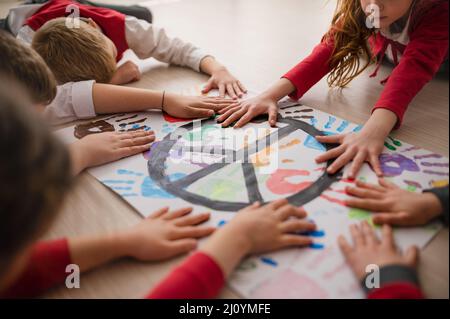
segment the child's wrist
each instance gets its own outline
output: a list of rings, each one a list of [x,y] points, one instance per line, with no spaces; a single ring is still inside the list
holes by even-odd
[[[420,195],[422,199],[424,206],[425,211],[430,215],[430,220],[435,218],[439,216],[443,213],[443,209],[442,204],[438,197],[432,193],[426,192]]]

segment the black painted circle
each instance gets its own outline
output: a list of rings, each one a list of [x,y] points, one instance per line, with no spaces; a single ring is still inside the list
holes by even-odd
[[[232,202],[213,200],[185,190],[190,185],[189,177],[195,173],[189,175],[184,179],[177,181],[170,181],[165,171],[165,163],[170,154],[171,149],[178,141],[181,135],[170,133],[152,149],[152,153],[148,163],[148,169],[150,178],[160,187],[167,192],[175,196],[183,199],[192,204],[204,206],[214,210],[235,212],[252,204],[248,202]],[[287,198],[290,203],[297,206],[302,206],[319,196],[332,185],[331,184],[342,178],[342,170],[332,176],[326,172],[307,188],[292,195]],[[289,124],[284,128],[278,130],[289,128],[284,131],[294,131],[300,129],[312,136],[321,136],[325,135],[324,133],[308,123],[290,118],[284,118],[280,117],[277,122]],[[204,169],[213,172],[222,168],[228,165],[227,163],[215,163]],[[193,127],[193,121],[187,124],[182,126],[177,130],[192,131]],[[214,119],[201,120],[201,126],[216,123]],[[323,144],[327,151],[333,149],[336,145]],[[326,164],[328,166],[334,161],[330,161]],[[179,137],[176,139],[172,139],[174,135]]]

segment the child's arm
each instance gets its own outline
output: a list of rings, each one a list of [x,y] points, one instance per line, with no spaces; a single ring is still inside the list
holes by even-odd
[[[269,121],[271,126],[276,126],[276,118],[277,102],[288,95],[295,100],[299,99],[313,86],[328,73],[330,72],[329,61],[332,55],[334,47],[331,39],[324,38],[319,45],[316,46],[311,54],[300,62],[271,87],[258,97],[237,103],[226,109],[221,112],[222,116],[219,119],[224,126],[228,126],[237,121],[235,127],[241,127],[247,123],[253,118],[261,114],[269,114],[270,118]]]
[[[191,215],[192,209],[188,208],[170,212],[167,207],[154,213],[149,217],[137,225],[127,230],[107,235],[100,235],[58,240],[53,242],[39,244],[34,246],[26,268],[13,286],[0,294],[5,298],[12,298],[31,297],[42,293],[54,286],[63,283],[68,275],[65,268],[70,264],[76,264],[80,269],[82,273],[119,258],[128,257],[143,261],[157,261],[171,258],[178,255],[183,254],[196,248],[198,239],[209,235],[214,231],[213,227],[199,225],[208,220],[210,216],[208,213]]]
[[[151,109],[161,109],[172,116],[182,118],[205,118],[211,116],[233,102],[225,99],[193,96],[184,96],[172,93],[167,93],[156,91],[128,87],[124,87],[107,84],[94,84],[93,89],[93,103],[97,114],[119,113],[124,112],[143,111]]]
[[[334,158],[338,158],[330,168],[329,172],[334,173],[353,159],[349,175],[350,178],[355,178],[365,160],[369,162],[379,177],[383,174],[379,164],[378,158],[383,149],[384,140],[394,128],[399,128],[409,104],[422,89],[435,75],[444,60],[448,55],[449,28],[448,11],[448,2],[444,2],[425,14],[410,36],[410,40],[403,54],[399,63],[392,72],[379,99],[376,103],[371,117],[359,133],[334,136],[330,137],[318,137],[319,142],[343,144],[340,148],[328,152],[316,160],[322,163]]]
[[[77,175],[88,168],[116,161],[120,159],[138,154],[149,150],[155,139],[154,131],[138,131],[134,132],[123,133],[111,132],[107,132],[89,135],[75,142],[68,147],[71,155],[73,171],[74,175]]]
[[[306,246],[312,244],[312,239],[298,234],[313,231],[316,226],[312,223],[305,220],[306,214],[303,210],[292,206],[285,200],[279,200],[263,207],[257,203],[239,212],[233,220],[215,233],[200,249],[200,251],[192,256],[160,283],[147,297],[156,299],[207,298],[213,298],[217,296],[226,279],[245,256],[249,254],[256,254],[291,247]]]
[[[368,184],[357,180],[356,187],[347,187],[346,192],[354,197],[346,201],[346,206],[367,210],[376,213],[373,218],[374,224],[387,224],[399,226],[413,226],[424,225],[441,216],[448,226],[448,203],[449,199],[448,191],[448,187],[433,190],[422,193],[416,193],[404,190],[380,178],[379,185]]]
[[[350,231],[355,246],[350,245],[344,236],[340,236],[338,240],[339,245],[347,261],[370,299],[420,299],[424,297],[420,289],[415,269],[418,257],[418,249],[415,247],[410,247],[403,255],[397,248],[393,236],[392,228],[388,225],[383,226],[381,241],[377,236],[374,230],[366,221],[359,226],[355,224],[350,227]],[[372,287],[368,284],[374,283],[373,278],[369,278],[369,275],[376,275],[371,267],[370,273],[365,272],[368,265],[376,265],[379,269],[379,287]]]
[[[212,57],[190,43],[182,41],[181,39],[168,37],[164,29],[156,27],[146,21],[127,16],[125,24],[125,30],[127,42],[129,46],[136,54],[139,58],[144,59],[153,57],[160,61],[176,65],[188,67],[198,72],[203,72],[212,76],[204,92],[204,94],[217,87],[220,91],[221,97],[225,97],[225,93],[228,93],[231,97],[236,98],[243,95],[246,91],[245,87],[233,76],[229,72],[226,68],[216,61]]]

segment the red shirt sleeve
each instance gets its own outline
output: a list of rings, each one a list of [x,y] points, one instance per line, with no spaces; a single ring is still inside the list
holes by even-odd
[[[145,297],[148,299],[202,299],[215,298],[219,293],[223,286],[225,281],[223,273],[221,269],[218,265],[211,257],[206,254],[201,252],[197,252],[191,256],[181,265],[174,270]]]
[[[334,48],[332,43],[324,38],[321,43],[314,48],[312,53],[298,64],[286,74],[283,77],[291,81],[296,88],[296,91],[289,96],[296,101],[301,98],[308,90],[318,82],[327,74],[331,71],[329,64],[329,61],[332,55]]]
[[[373,290],[368,296],[368,299],[424,299],[424,296],[421,290],[415,285],[411,283],[406,283],[408,282],[403,283],[399,282],[400,283],[391,283],[384,286],[378,289]]]
[[[56,285],[64,282],[67,275],[66,270],[67,265],[71,264],[71,260],[67,238],[53,241],[38,243],[32,249],[31,255],[28,264],[23,272],[14,284],[7,290],[0,294],[0,298],[6,298],[10,299],[17,298],[27,298],[36,296],[42,293]]]
[[[376,103],[374,109],[382,108],[389,109],[397,115],[398,119],[397,128],[400,126],[408,106],[411,101],[424,86],[428,82],[433,78],[444,60],[448,55],[449,20],[448,15],[448,1],[426,13],[410,35],[410,41],[405,50],[399,63],[394,69],[379,99]]]

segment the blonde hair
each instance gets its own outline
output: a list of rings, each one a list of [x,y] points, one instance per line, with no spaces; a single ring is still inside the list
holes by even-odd
[[[53,74],[39,54],[29,47],[17,40],[9,34],[0,30],[0,73],[17,80],[27,91],[32,102],[38,104],[50,104],[57,94],[57,88],[56,81]]]
[[[114,56],[108,51],[106,37],[99,31],[81,20],[79,28],[70,28],[66,26],[66,18],[59,18],[51,20],[41,27],[36,33],[32,42],[32,46],[42,57],[53,72],[57,80],[61,84],[72,82],[90,80],[95,80],[100,83],[109,83],[116,69],[116,62]]]

